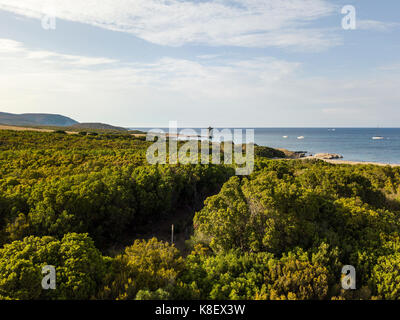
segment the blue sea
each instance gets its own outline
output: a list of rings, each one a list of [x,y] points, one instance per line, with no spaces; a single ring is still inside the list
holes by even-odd
[[[255,142],[260,145],[270,146],[276,148],[283,148],[294,151],[306,151],[311,154],[322,153],[337,153],[343,156],[343,160],[360,161],[366,161],[386,163],[400,163],[400,128],[295,128],[261,128],[255,130]],[[384,139],[375,140],[371,138],[380,136]],[[301,135],[305,139],[298,139]],[[287,135],[287,139],[282,137]]]
[[[344,160],[400,164],[400,128],[255,128],[255,143],[259,145],[287,149],[293,151],[305,151],[310,154],[323,153],[336,153],[342,155]],[[146,131],[150,128],[135,128],[141,130]],[[374,137],[382,137],[383,139],[376,140],[372,139]],[[298,137],[305,137],[299,140]],[[166,132],[169,130],[164,128]]]

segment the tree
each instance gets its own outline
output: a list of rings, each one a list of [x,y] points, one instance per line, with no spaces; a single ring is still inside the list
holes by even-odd
[[[160,298],[170,297],[170,293],[173,289],[178,275],[183,270],[184,262],[178,251],[174,246],[153,238],[147,241],[143,240],[136,240],[132,246],[126,248],[124,254],[118,256],[113,260],[112,267],[112,272],[109,277],[107,285],[101,293],[101,298],[126,300],[131,299],[143,299],[147,297],[155,295]]]
[[[106,273],[108,260],[96,249],[92,240],[85,234],[76,234],[72,233],[65,235],[61,241],[51,237],[27,237],[20,241],[15,241],[10,244],[6,244],[0,251],[0,295],[14,299],[88,299],[94,297],[101,286]],[[49,264],[56,268],[56,290],[43,290],[41,284],[43,277],[41,268]]]

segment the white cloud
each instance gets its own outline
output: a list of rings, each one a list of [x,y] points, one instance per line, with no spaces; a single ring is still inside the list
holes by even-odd
[[[211,60],[209,59],[214,59],[222,57],[222,55],[220,54],[206,54],[204,55],[200,55],[196,56],[196,58],[200,59]]]
[[[52,63],[56,62],[59,64],[74,65],[86,67],[93,66],[103,65],[107,64],[116,63],[117,61],[113,59],[104,58],[88,57],[72,55],[62,54],[54,52],[37,50],[31,51],[27,49],[19,42],[13,40],[0,38],[0,58],[6,59],[15,58],[29,60],[35,60],[39,61],[43,63]]]
[[[395,71],[399,72],[400,70],[400,63],[394,64],[386,65],[378,67],[377,70],[382,71]]]
[[[16,41],[8,39],[1,39],[0,37],[0,53],[15,53],[24,51],[22,44]]]
[[[51,13],[62,19],[84,23],[112,30],[131,33],[138,37],[153,43],[171,46],[179,46],[187,43],[202,44],[216,46],[227,45],[247,47],[293,47],[303,49],[318,50],[339,44],[340,40],[328,30],[314,29],[310,26],[311,22],[332,14],[336,12],[336,8],[326,0],[213,0],[197,2],[193,1],[171,0],[21,0],[0,0],[0,9],[9,11],[26,16],[40,19],[45,15]]]
[[[160,118],[167,116],[170,109],[171,117],[185,114],[189,117],[196,116],[196,108],[204,103],[204,110],[215,108],[215,104],[225,105],[220,112],[226,112],[226,101],[256,98],[266,87],[282,80],[296,72],[300,65],[296,63],[282,61],[272,58],[261,58],[242,61],[230,61],[216,65],[180,59],[163,58],[151,63],[130,63],[126,64],[110,59],[67,55],[53,52],[28,49],[18,42],[0,38],[0,45],[4,50],[0,52],[0,91],[2,111],[23,112],[27,110],[45,112],[57,112],[69,115],[79,114],[78,120],[95,121],[106,121],[103,119],[114,119],[120,123],[121,119],[144,122],[155,118],[154,115],[158,113]],[[124,115],[117,113],[123,108]],[[188,108],[182,111],[184,103]]]
[[[326,108],[322,109],[322,112],[327,114],[330,115],[343,115],[350,116],[359,115],[364,111],[361,109],[356,109],[349,107],[351,108]]]
[[[384,31],[389,31],[394,29],[400,27],[400,23],[392,22],[385,22],[374,20],[357,20],[357,29],[363,30]]]
[[[41,112],[62,113],[82,121],[97,121],[126,126],[144,124],[166,126],[169,120],[178,120],[181,125],[196,126],[220,125],[247,126],[274,126],[341,125],[375,125],[376,119],[393,126],[400,121],[397,109],[400,98],[398,73],[386,72],[379,74],[372,72],[373,77],[333,79],[303,76],[301,64],[267,57],[245,60],[213,61],[203,60],[199,62],[165,57],[151,63],[124,63],[106,58],[98,58],[66,55],[47,51],[31,50],[16,41],[0,39],[0,70],[0,106],[4,112]]]
[[[79,83],[82,75],[82,84],[87,80],[93,83],[104,82],[108,87],[117,90],[130,87],[145,87],[156,88],[176,92],[182,92],[188,89],[192,94],[218,97],[227,96],[244,95],[247,88],[242,85],[247,82],[253,84],[250,89],[255,90],[261,89],[270,83],[278,81],[295,72],[300,67],[299,63],[284,61],[269,57],[257,58],[246,60],[233,60],[210,64],[188,60],[164,57],[152,63],[122,63],[116,60],[104,58],[69,55],[54,52],[38,50],[30,50],[17,41],[5,39],[0,39],[0,45],[3,49],[0,53],[0,63],[8,61],[2,65],[2,77],[13,76],[23,78],[27,73],[34,74],[39,78],[36,83],[40,84],[50,76],[64,74],[68,77],[72,75],[79,75],[75,82]],[[15,72],[17,64],[22,67],[16,74]]]

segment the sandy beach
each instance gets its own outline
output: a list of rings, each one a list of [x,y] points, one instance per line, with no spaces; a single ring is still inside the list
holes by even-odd
[[[400,165],[400,164],[395,164],[381,163],[373,162],[353,161],[344,160],[330,159],[323,159],[312,156],[308,156],[308,157],[299,158],[302,160],[311,159],[315,159],[322,160],[329,163],[336,164],[340,164],[359,165],[373,165],[384,166],[399,167]]]
[[[0,125],[0,130],[6,130],[23,131],[28,131],[45,132],[51,132],[55,130],[43,129],[34,128],[24,127],[13,126],[5,125]]]
[[[285,160],[297,159],[301,160],[314,159],[322,160],[329,163],[335,164],[364,165],[374,165],[383,166],[400,167],[400,163],[398,164],[393,164],[373,162],[353,161],[337,159],[323,159],[318,157],[312,156],[308,156],[304,157],[296,158],[294,152],[285,149],[281,149],[277,149],[283,151],[289,156]],[[4,125],[0,125],[0,130],[6,130],[25,131],[48,132],[52,132],[55,130],[24,127]],[[166,137],[187,138],[198,138],[198,136],[180,135],[170,135],[169,133],[165,133]],[[133,134],[131,136],[140,137],[146,136],[146,134]],[[77,132],[66,131],[67,134],[77,134]]]
[[[54,132],[54,130],[48,129],[33,128],[25,127],[14,126],[4,125],[0,125],[0,130],[7,130],[22,131],[26,131],[45,132]],[[66,131],[67,134],[78,134],[78,132]]]

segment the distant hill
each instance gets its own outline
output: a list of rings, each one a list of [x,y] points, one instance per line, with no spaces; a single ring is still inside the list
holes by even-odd
[[[71,125],[71,129],[80,130],[88,129],[105,130],[125,131],[128,131],[128,129],[122,127],[118,127],[107,124],[99,123],[78,123],[72,126]]]
[[[61,115],[53,114],[25,113],[27,114],[16,114],[0,112],[0,124],[8,125],[21,126],[61,126],[63,127],[72,126],[79,123],[78,122],[70,118]]]

